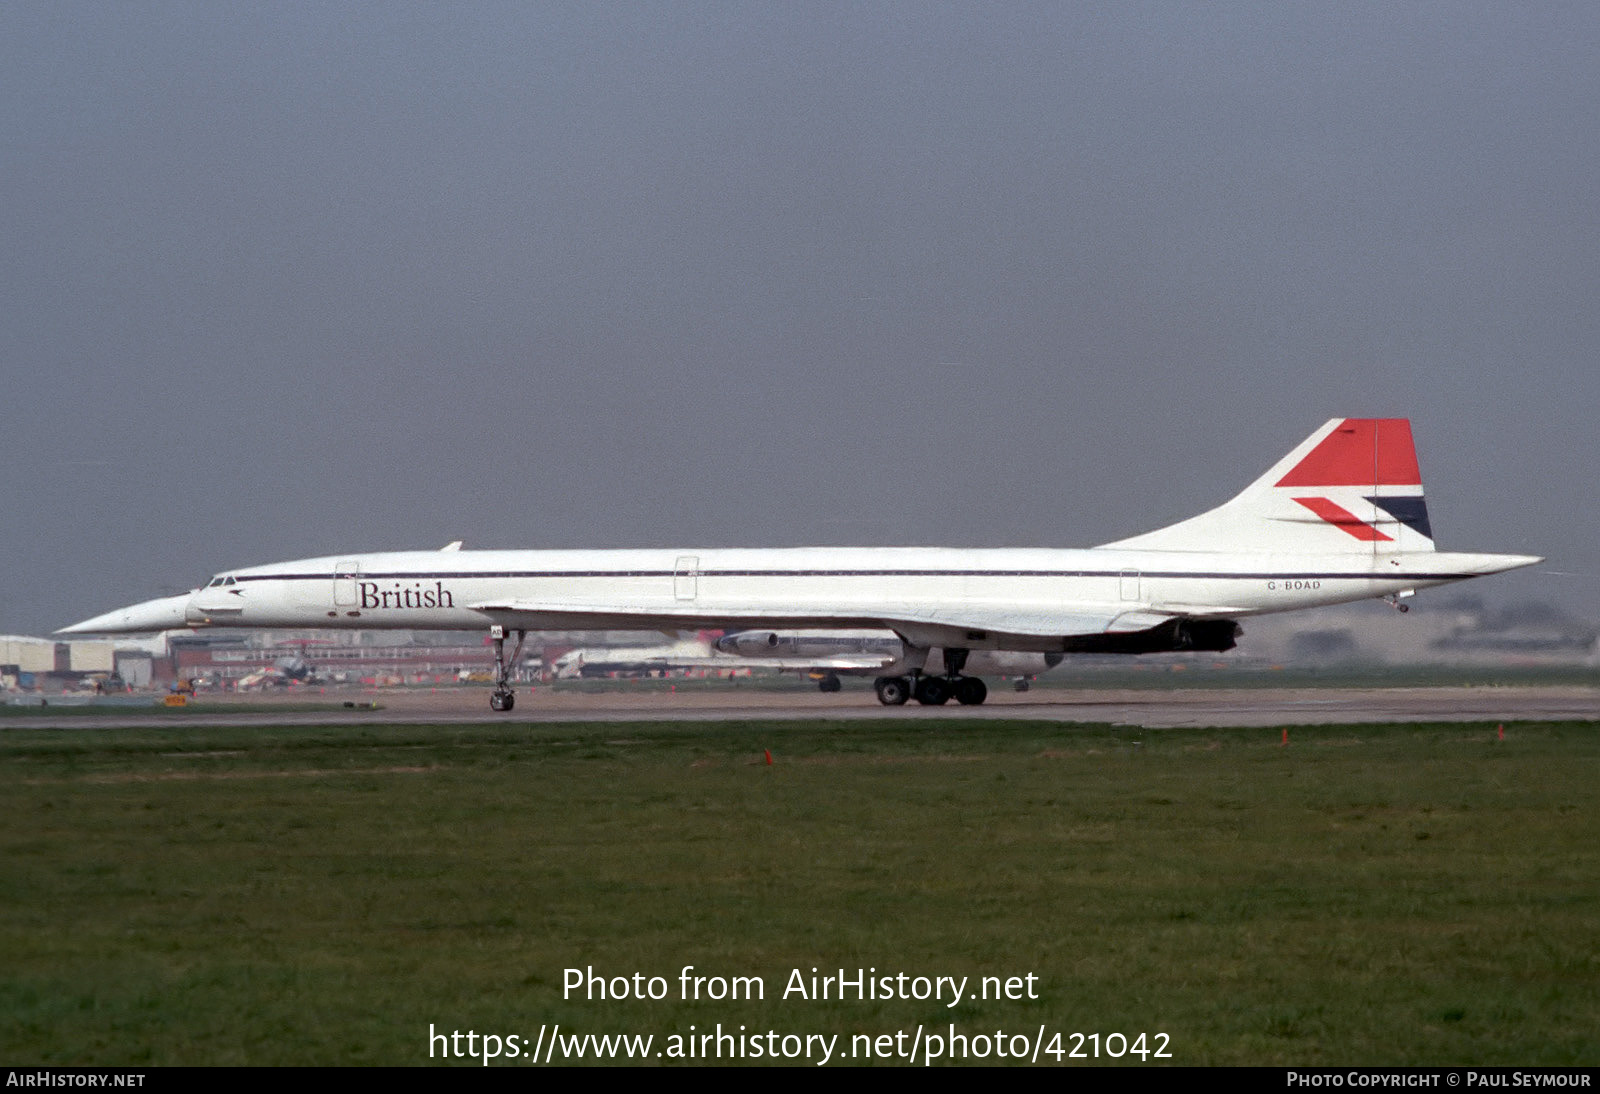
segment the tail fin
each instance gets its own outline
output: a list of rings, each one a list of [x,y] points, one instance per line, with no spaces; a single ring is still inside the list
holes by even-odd
[[[1350,419],[1330,420],[1232,500],[1219,507],[1172,526],[1103,546],[1118,549],[1244,551],[1328,554],[1386,554],[1435,550],[1409,419]]]

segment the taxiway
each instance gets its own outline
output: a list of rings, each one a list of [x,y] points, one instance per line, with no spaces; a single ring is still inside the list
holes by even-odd
[[[1110,724],[1150,729],[1409,722],[1600,721],[1600,688],[1564,686],[1510,687],[1203,689],[1164,690],[1039,688],[1027,693],[995,691],[982,707],[884,707],[859,690],[835,694],[757,690],[710,691],[697,689],[591,692],[544,686],[521,690],[514,714],[488,714],[479,689],[298,693],[280,699],[249,697],[249,709],[230,697],[204,698],[201,706],[173,712],[114,707],[79,714],[65,709],[37,716],[17,710],[0,720],[0,729],[146,727],[201,725],[524,724],[536,727],[543,722],[677,722],[924,719],[947,720],[1020,720]],[[306,711],[306,703],[325,703],[332,709]],[[281,712],[260,709],[275,702],[285,705]],[[360,704],[357,709],[339,709],[344,701]]]

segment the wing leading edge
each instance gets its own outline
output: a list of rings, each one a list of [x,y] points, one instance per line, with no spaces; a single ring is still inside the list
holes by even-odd
[[[853,626],[881,626],[903,635],[926,635],[930,627],[941,632],[939,640],[960,637],[985,644],[1014,636],[1029,639],[1055,639],[1138,633],[1175,619],[1174,613],[1113,607],[1044,610],[1023,605],[975,605],[924,607],[902,604],[867,605],[819,611],[817,605],[771,604],[716,608],[700,605],[637,604],[625,602],[553,600],[509,598],[469,604],[508,627],[579,629],[627,628],[679,629],[697,626],[745,626],[779,625],[806,628]]]

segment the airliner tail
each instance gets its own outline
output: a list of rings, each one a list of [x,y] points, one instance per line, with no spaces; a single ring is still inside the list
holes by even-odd
[[[1219,507],[1178,524],[1103,546],[1124,549],[1378,555],[1435,551],[1409,419],[1331,419],[1232,500]]]

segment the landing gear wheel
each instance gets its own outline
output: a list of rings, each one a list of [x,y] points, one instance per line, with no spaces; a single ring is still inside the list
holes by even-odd
[[[822,693],[835,693],[841,691],[842,687],[842,683],[840,679],[836,674],[828,673],[819,681],[819,688]]]
[[[506,692],[496,692],[491,695],[491,708],[496,711],[503,712],[513,710],[515,699],[514,693]]]
[[[949,680],[943,677],[929,676],[918,679],[914,696],[922,705],[944,705],[952,696],[952,688]]]
[[[987,697],[987,688],[983,681],[976,677],[961,677],[955,684],[955,698],[961,705],[981,705]]]
[[[902,705],[906,703],[910,693],[909,681],[904,677],[881,677],[876,679],[874,686],[880,703],[891,706]]]

